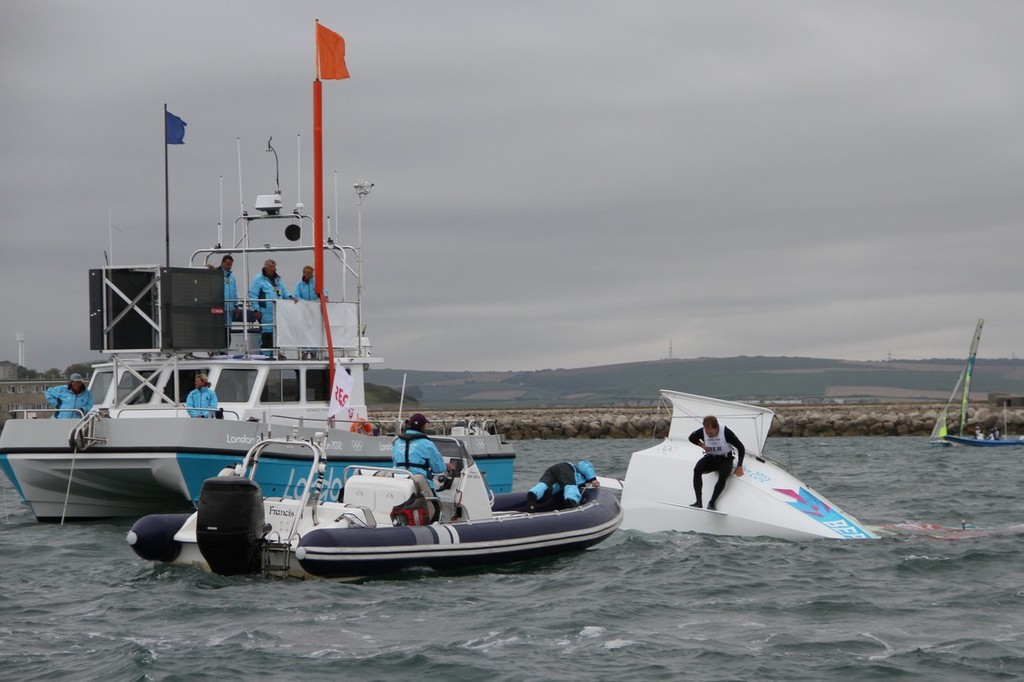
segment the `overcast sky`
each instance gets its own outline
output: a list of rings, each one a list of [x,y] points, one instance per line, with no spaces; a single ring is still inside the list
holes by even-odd
[[[978,317],[987,318],[979,355],[1004,358],[1024,354],[1021,276],[1024,205],[1024,2],[776,2],[440,1],[210,2],[3,0],[0,4],[0,236],[0,359],[18,360],[17,331],[27,334],[25,365],[39,370],[102,357],[89,349],[87,270],[102,266],[112,239],[114,264],[165,264],[163,104],[188,123],[184,145],[170,147],[171,265],[186,265],[193,251],[215,245],[221,213],[228,231],[241,205],[275,189],[273,156],[264,150],[273,135],[285,204],[313,206],[311,85],[314,74],[314,18],[346,37],[350,80],[324,82],[326,214],[335,215],[334,171],[342,243],[356,243],[356,179],[376,183],[363,205],[364,311],[368,335],[387,367],[428,370],[527,370],[652,360],[672,357],[782,355],[851,359],[963,357]],[[302,262],[280,262],[289,288],[299,278]]]

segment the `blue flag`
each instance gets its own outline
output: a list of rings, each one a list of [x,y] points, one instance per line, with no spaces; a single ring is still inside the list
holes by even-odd
[[[165,120],[166,144],[184,144],[185,127],[187,123],[177,116],[165,110]]]

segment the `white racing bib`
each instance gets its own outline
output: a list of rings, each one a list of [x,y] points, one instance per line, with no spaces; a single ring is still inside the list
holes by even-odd
[[[707,453],[717,456],[726,456],[731,454],[732,450],[732,446],[726,441],[725,434],[725,427],[721,425],[716,436],[710,438],[705,429],[703,434],[705,447]]]

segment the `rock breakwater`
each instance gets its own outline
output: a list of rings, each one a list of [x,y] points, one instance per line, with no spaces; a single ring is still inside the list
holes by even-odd
[[[479,421],[487,421],[495,431],[511,441],[531,439],[591,439],[662,438],[667,435],[671,413],[669,408],[602,407],[598,408],[563,408],[457,411],[418,409],[428,416],[438,432],[445,432],[468,415]],[[942,408],[941,404],[898,404],[812,405],[770,406],[776,414],[769,436],[778,437],[926,436],[930,434]],[[1024,434],[1024,408],[1009,408],[1004,416],[1003,410],[983,406],[969,411],[972,432],[975,423],[986,433],[993,427],[1006,434]],[[371,410],[371,418],[386,426],[393,422],[395,411]],[[959,415],[950,415],[948,422],[949,433],[955,433]]]

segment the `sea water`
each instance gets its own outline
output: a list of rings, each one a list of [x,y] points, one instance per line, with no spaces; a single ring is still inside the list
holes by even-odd
[[[889,534],[877,541],[786,541],[670,533],[620,532],[586,552],[483,570],[441,573],[423,570],[353,583],[214,576],[190,569],[165,567],[138,559],[124,541],[131,519],[59,526],[38,524],[3,479],[0,620],[0,680],[211,680],[234,679],[343,680],[746,680],[1011,679],[1024,677],[1024,537],[1014,525],[1024,523],[1019,495],[1023,449],[930,448],[921,438],[782,439],[770,441],[768,454],[868,526],[890,526]],[[588,458],[603,476],[624,477],[630,453],[649,444],[640,440],[527,441],[518,444],[516,489],[529,487],[549,464]],[[679,500],[690,501],[691,481],[680,480]]]

